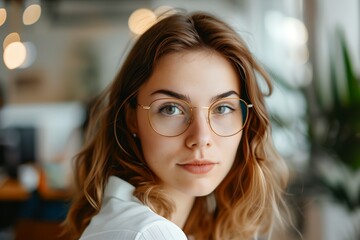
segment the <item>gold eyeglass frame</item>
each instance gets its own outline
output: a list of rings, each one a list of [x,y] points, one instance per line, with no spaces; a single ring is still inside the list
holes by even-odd
[[[175,100],[181,102],[182,102],[188,106],[190,110],[190,119],[186,127],[181,133],[174,135],[166,135],[161,133],[154,128],[152,122],[151,124],[150,115],[150,111],[148,111],[148,120],[151,127],[156,133],[162,136],[169,137],[176,137],[184,133],[189,127],[194,119],[193,110],[195,108],[207,109],[207,122],[211,130],[217,135],[221,137],[230,137],[235,135],[242,131],[246,125],[248,120],[249,112],[249,108],[253,108],[253,104],[249,104],[244,100],[240,98],[223,98],[216,101],[211,104],[210,106],[206,107],[200,107],[192,106],[186,101],[181,99],[175,98],[160,98],[151,102],[148,106],[144,105],[138,103],[137,105],[143,109],[146,110],[150,110],[152,104],[157,101],[162,100]],[[210,116],[210,112],[209,109],[211,109],[214,105],[220,101],[224,100],[225,99],[233,100],[235,99],[240,101],[244,103],[247,109],[246,119],[244,121],[242,128],[236,132],[232,134],[228,135],[221,135],[216,132],[213,128],[211,124]]]

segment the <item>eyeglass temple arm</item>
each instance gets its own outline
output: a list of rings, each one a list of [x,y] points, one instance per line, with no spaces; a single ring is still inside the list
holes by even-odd
[[[150,106],[146,106],[139,104],[137,104],[138,106],[144,109],[149,110],[150,108]]]

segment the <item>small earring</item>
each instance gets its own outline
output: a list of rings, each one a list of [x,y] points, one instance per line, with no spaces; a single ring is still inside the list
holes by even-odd
[[[136,133],[132,133],[133,137],[133,138],[137,138],[137,134]]]

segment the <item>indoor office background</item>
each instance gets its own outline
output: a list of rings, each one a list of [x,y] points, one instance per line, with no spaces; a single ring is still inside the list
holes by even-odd
[[[138,35],[154,20],[156,15],[175,8],[210,11],[223,19],[236,29],[245,40],[256,57],[268,71],[274,82],[274,93],[267,101],[273,124],[273,136],[276,146],[289,165],[291,174],[288,196],[293,222],[278,234],[275,239],[334,240],[360,240],[360,1],[354,0],[135,0],[0,0],[0,38],[1,42],[0,79],[0,239],[59,239],[60,225],[66,214],[71,193],[71,159],[81,147],[84,127],[87,119],[87,108],[100,91],[111,82],[122,63],[124,57]]]

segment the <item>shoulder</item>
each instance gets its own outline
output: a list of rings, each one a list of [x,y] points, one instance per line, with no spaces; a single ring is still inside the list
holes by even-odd
[[[89,225],[86,229],[81,239],[85,240],[100,239],[118,239],[141,240],[185,240],[186,237],[182,230],[170,221],[154,213],[150,209],[143,205],[129,202],[122,202],[122,201],[115,203],[116,199],[111,199],[108,204],[103,206],[102,210],[97,215],[93,217]]]
[[[92,218],[90,223],[82,235],[81,239],[85,240],[100,239],[118,239],[141,240],[151,240],[155,239],[164,240],[183,240],[187,239],[182,230],[176,225],[170,221],[156,214],[140,202],[133,198],[121,197],[120,195],[116,195],[109,194],[104,201],[100,212]]]
[[[93,232],[93,231],[84,233],[80,240],[120,240],[124,239],[129,240],[187,240],[186,235],[178,227],[173,224],[169,222],[163,221],[157,221],[138,229],[134,228],[126,228],[118,227],[120,228],[115,228]]]

